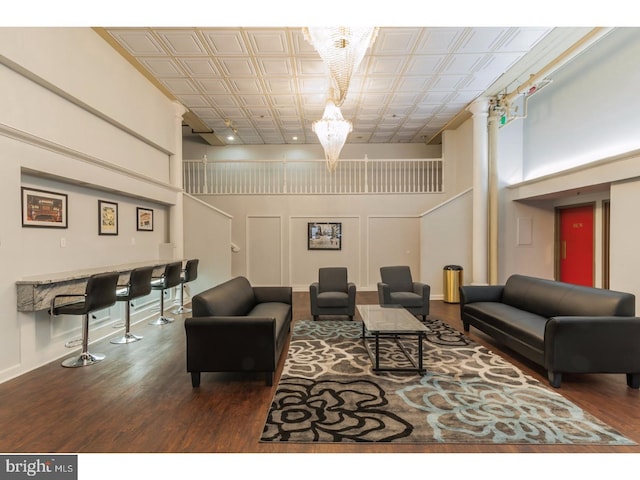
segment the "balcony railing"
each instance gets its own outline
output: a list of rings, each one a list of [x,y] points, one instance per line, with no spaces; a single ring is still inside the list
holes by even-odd
[[[329,172],[324,160],[300,160],[228,161],[184,160],[183,165],[184,190],[192,195],[217,194],[231,195],[238,194],[366,194],[370,193],[385,194],[442,193],[444,185],[442,159],[372,160],[366,159],[340,160],[336,172]]]

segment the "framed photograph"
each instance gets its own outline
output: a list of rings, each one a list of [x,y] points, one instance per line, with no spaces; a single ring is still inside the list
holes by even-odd
[[[22,227],[28,227],[68,228],[67,198],[69,197],[65,194],[22,187],[22,200],[21,204],[22,208]]]
[[[137,207],[137,231],[153,231],[154,227],[154,210],[140,207]]]
[[[113,202],[98,200],[98,211],[99,219],[98,217],[99,227],[99,235],[118,235],[118,204]]]
[[[341,223],[332,223],[308,222],[308,250],[341,250],[342,236]]]

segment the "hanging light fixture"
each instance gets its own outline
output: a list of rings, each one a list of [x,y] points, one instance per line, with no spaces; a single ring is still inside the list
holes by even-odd
[[[338,158],[348,135],[352,130],[352,123],[344,119],[339,107],[335,105],[332,99],[328,98],[323,115],[322,119],[317,121],[313,122],[312,127],[318,138],[324,150],[327,167],[330,172],[334,172],[337,166]]]
[[[333,102],[337,107],[341,106],[345,99],[352,75],[356,72],[364,56],[367,49],[374,41],[378,31],[378,27],[307,27],[302,30],[305,37],[317,51],[328,68],[334,93]]]

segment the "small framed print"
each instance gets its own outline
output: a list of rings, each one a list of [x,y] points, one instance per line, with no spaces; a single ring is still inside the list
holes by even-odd
[[[137,207],[137,231],[153,231],[154,227],[154,210],[140,207]]]
[[[99,235],[118,235],[118,205],[117,203],[100,200],[98,202],[98,209]]]
[[[342,238],[341,223],[329,222],[331,223],[309,222],[308,225],[308,250],[341,250]]]
[[[26,187],[22,187],[22,200],[21,204],[22,208],[22,227],[68,228],[68,220],[67,203],[68,197],[66,194],[34,189]]]

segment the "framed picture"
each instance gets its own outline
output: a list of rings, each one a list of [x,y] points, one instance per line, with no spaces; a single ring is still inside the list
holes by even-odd
[[[140,207],[137,207],[137,231],[153,231],[154,227],[154,210]]]
[[[22,227],[35,227],[68,228],[67,220],[68,216],[67,207],[67,202],[68,196],[65,194],[34,189],[26,187],[22,187],[22,200],[21,204],[22,208]]]
[[[98,200],[98,209],[99,235],[118,235],[118,204],[113,202]]]
[[[342,236],[341,223],[332,223],[308,222],[308,250],[341,250]]]

